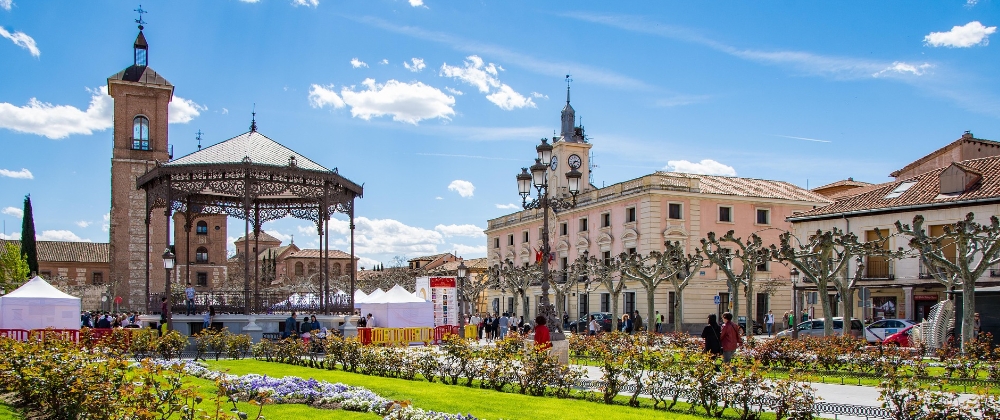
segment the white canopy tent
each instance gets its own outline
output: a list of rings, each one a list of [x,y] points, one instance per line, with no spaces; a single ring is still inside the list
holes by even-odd
[[[370,313],[374,315],[376,327],[393,328],[418,327],[434,327],[433,307],[432,303],[416,297],[397,284],[387,292],[375,297],[375,292],[361,305],[362,315]]]
[[[363,292],[363,291],[359,289],[355,291],[354,296],[354,307],[356,308],[360,308],[361,303],[365,301],[368,297],[368,295]]]
[[[65,293],[52,286],[40,277],[36,276],[19,288],[10,293],[0,297],[0,329],[22,329],[26,330],[50,328],[61,329],[80,329],[81,299]]]

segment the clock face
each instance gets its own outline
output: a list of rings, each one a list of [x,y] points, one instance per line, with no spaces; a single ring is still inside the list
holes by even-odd
[[[567,163],[572,169],[578,169],[582,166],[582,160],[579,155],[573,154],[568,158]]]
[[[553,155],[551,158],[550,169],[554,171],[557,169],[558,163],[558,159],[556,155]]]

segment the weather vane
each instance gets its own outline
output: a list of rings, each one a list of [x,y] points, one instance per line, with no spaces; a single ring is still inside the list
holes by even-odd
[[[253,104],[252,117],[251,126],[250,128],[252,132],[256,132],[257,129],[255,119],[256,112],[255,111],[255,103]]]
[[[199,129],[199,130],[196,134],[197,146],[199,150],[200,150],[202,146],[201,145],[202,136],[203,132]]]
[[[142,18],[143,13],[149,13],[141,8],[141,3],[138,8],[133,10],[138,13],[139,17],[135,21],[139,26],[137,27],[141,30],[143,30],[146,23]]]

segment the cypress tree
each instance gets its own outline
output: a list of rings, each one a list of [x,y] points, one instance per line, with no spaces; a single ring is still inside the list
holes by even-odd
[[[32,275],[36,275],[39,271],[35,233],[35,228],[33,220],[33,216],[32,207],[30,199],[30,195],[26,195],[24,201],[21,236],[21,252],[27,259],[29,270]]]

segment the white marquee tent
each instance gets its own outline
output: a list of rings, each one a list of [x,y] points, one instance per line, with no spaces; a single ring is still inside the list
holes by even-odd
[[[0,329],[23,329],[27,330],[48,328],[63,329],[79,329],[81,324],[80,318],[81,310],[81,299],[65,293],[52,286],[40,277],[36,276],[19,288],[5,295],[0,298]]]
[[[372,313],[377,327],[392,328],[419,327],[434,327],[433,303],[416,297],[397,284],[387,292],[375,297],[375,291],[361,306],[362,314]]]
[[[360,289],[357,289],[354,294],[354,307],[356,308],[360,308],[361,303],[367,299],[368,295]]]

